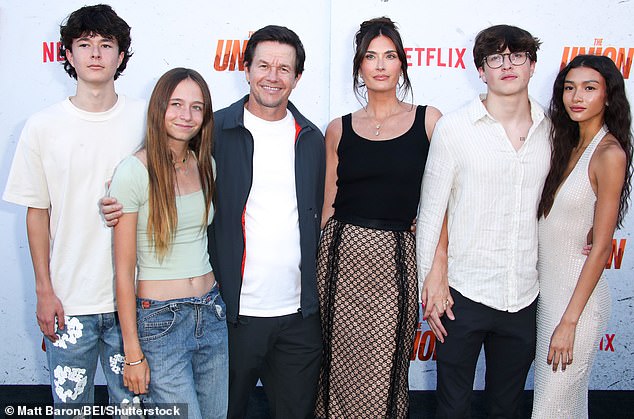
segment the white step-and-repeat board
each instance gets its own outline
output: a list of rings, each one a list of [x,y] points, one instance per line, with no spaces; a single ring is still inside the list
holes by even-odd
[[[607,55],[615,61],[623,73],[630,98],[634,99],[631,69],[634,56],[634,41],[631,28],[634,3],[617,0],[579,0],[573,3],[561,0],[537,0],[526,2],[452,0],[441,2],[415,0],[279,1],[234,0],[230,1],[191,0],[184,2],[165,0],[142,1],[112,0],[108,3],[131,25],[134,55],[116,86],[119,92],[147,99],[157,78],[171,67],[182,66],[197,69],[209,82],[215,109],[228,105],[248,91],[240,57],[251,32],[270,23],[287,26],[298,33],[307,51],[306,70],[290,99],[323,130],[330,119],[360,107],[351,90],[353,36],[360,22],[372,17],[388,16],[398,23],[408,54],[409,73],[413,84],[413,102],[434,105],[444,112],[455,110],[485,89],[476,72],[471,51],[476,32],[491,25],[504,23],[523,27],[543,41],[529,93],[545,106],[549,102],[553,79],[561,66],[580,53]],[[0,105],[0,186],[3,190],[20,132],[29,115],[74,93],[75,83],[62,69],[57,52],[59,25],[70,12],[86,4],[86,0],[47,1],[43,0],[0,0],[0,76],[3,100]],[[25,209],[0,201],[1,254],[0,333],[4,342],[0,350],[0,384],[45,384],[49,382],[44,353],[40,350],[41,336],[35,318],[36,303],[33,276],[25,230]],[[606,274],[611,288],[613,303],[612,317],[604,338],[596,343],[599,351],[590,382],[590,389],[634,390],[634,316],[634,251],[629,239],[634,229],[634,213],[629,213],[623,229],[615,233],[613,251]],[[410,371],[410,386],[414,391],[435,389],[435,343],[425,323],[417,333]],[[481,359],[474,387],[481,389],[484,382],[483,363]],[[532,373],[526,387],[532,389]]]

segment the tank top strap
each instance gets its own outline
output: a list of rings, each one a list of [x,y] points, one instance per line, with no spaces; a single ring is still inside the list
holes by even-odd
[[[352,117],[351,119],[352,114],[350,112],[349,114],[343,115],[342,118],[342,135],[340,141],[341,142],[345,140],[343,139],[349,138],[356,135],[356,134],[352,128]]]
[[[416,118],[423,116],[427,106],[425,105],[416,105]],[[421,113],[422,111],[422,115]]]
[[[425,105],[416,105],[416,113],[413,125],[411,130],[412,134],[416,137],[417,140],[421,139],[427,142],[429,142],[427,135],[425,123],[425,119],[427,106]]]
[[[590,156],[591,155],[595,152],[594,151],[603,138],[606,136],[609,131],[606,125],[603,125],[599,130],[593,139],[588,147],[589,151]]]
[[[583,162],[586,169],[598,145],[605,136],[609,131],[606,125],[603,125],[599,130],[588,146],[581,158]]]

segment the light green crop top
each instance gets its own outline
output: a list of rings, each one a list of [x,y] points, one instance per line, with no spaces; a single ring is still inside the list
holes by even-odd
[[[178,220],[175,236],[161,264],[158,259],[147,233],[147,225],[149,208],[148,199],[148,187],[149,179],[147,169],[143,163],[135,156],[129,156],[119,164],[114,174],[109,190],[109,195],[117,199],[123,206],[123,213],[138,212],[137,231],[137,263],[139,280],[163,280],[189,278],[206,274],[212,270],[207,251],[208,242],[207,237],[207,226],[202,227],[201,223],[204,213],[204,197],[202,190],[189,194],[177,196],[176,201]],[[212,204],[206,224],[210,224],[213,217],[214,209]]]

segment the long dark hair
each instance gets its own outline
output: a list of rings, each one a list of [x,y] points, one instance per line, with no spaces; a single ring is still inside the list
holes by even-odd
[[[200,87],[204,101],[204,115],[200,131],[190,140],[189,147],[194,153],[197,159],[200,179],[205,201],[205,214],[200,226],[205,229],[214,190],[214,180],[212,168],[213,130],[213,112],[210,92],[207,84],[202,76],[194,70],[185,68],[174,68],[165,73],[158,81],[152,93],[148,107],[146,136],[144,145],[147,153],[147,164],[149,179],[149,199],[148,234],[160,259],[164,257],[176,231],[178,221],[175,192],[176,177],[173,164],[173,156],[168,146],[168,137],[165,125],[165,114],[172,94],[180,82],[186,79],[191,79]]]
[[[604,112],[604,122],[607,126],[609,131],[617,140],[626,154],[626,170],[623,187],[621,193],[617,224],[618,228],[622,227],[623,218],[628,210],[632,170],[631,165],[633,152],[632,147],[631,117],[630,106],[626,95],[623,77],[612,60],[605,56],[579,55],[572,60],[558,75],[554,84],[552,97],[548,113],[552,122],[550,135],[552,148],[551,165],[550,171],[547,177],[538,209],[538,217],[542,216],[549,211],[553,204],[556,191],[563,180],[563,176],[574,148],[578,145],[580,137],[579,125],[570,119],[563,103],[564,82],[569,71],[574,68],[584,67],[593,69],[601,74],[606,84],[607,102]]]
[[[403,76],[403,82],[400,87],[403,92],[403,98],[412,90],[410,81],[407,71],[408,67],[406,55],[401,37],[395,24],[389,17],[379,17],[362,22],[358,31],[355,36],[355,54],[353,60],[353,90],[358,99],[364,96],[361,90],[365,85],[359,78],[360,67],[369,46],[372,40],[382,35],[390,39],[395,45],[397,55],[401,63],[401,69]]]

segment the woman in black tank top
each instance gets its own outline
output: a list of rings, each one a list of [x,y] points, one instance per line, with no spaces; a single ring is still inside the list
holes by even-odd
[[[359,97],[367,97],[367,103],[360,110],[331,121],[326,132],[326,185],[323,214],[324,229],[318,255],[318,282],[324,344],[324,360],[321,372],[316,411],[316,417],[371,417],[404,418],[408,416],[408,366],[418,319],[418,298],[414,235],[410,230],[416,215],[422,177],[429,147],[429,139],[441,112],[431,106],[416,106],[401,100],[411,90],[403,44],[395,25],[388,17],[364,21],[356,35],[356,50],[353,62],[354,92]]]

